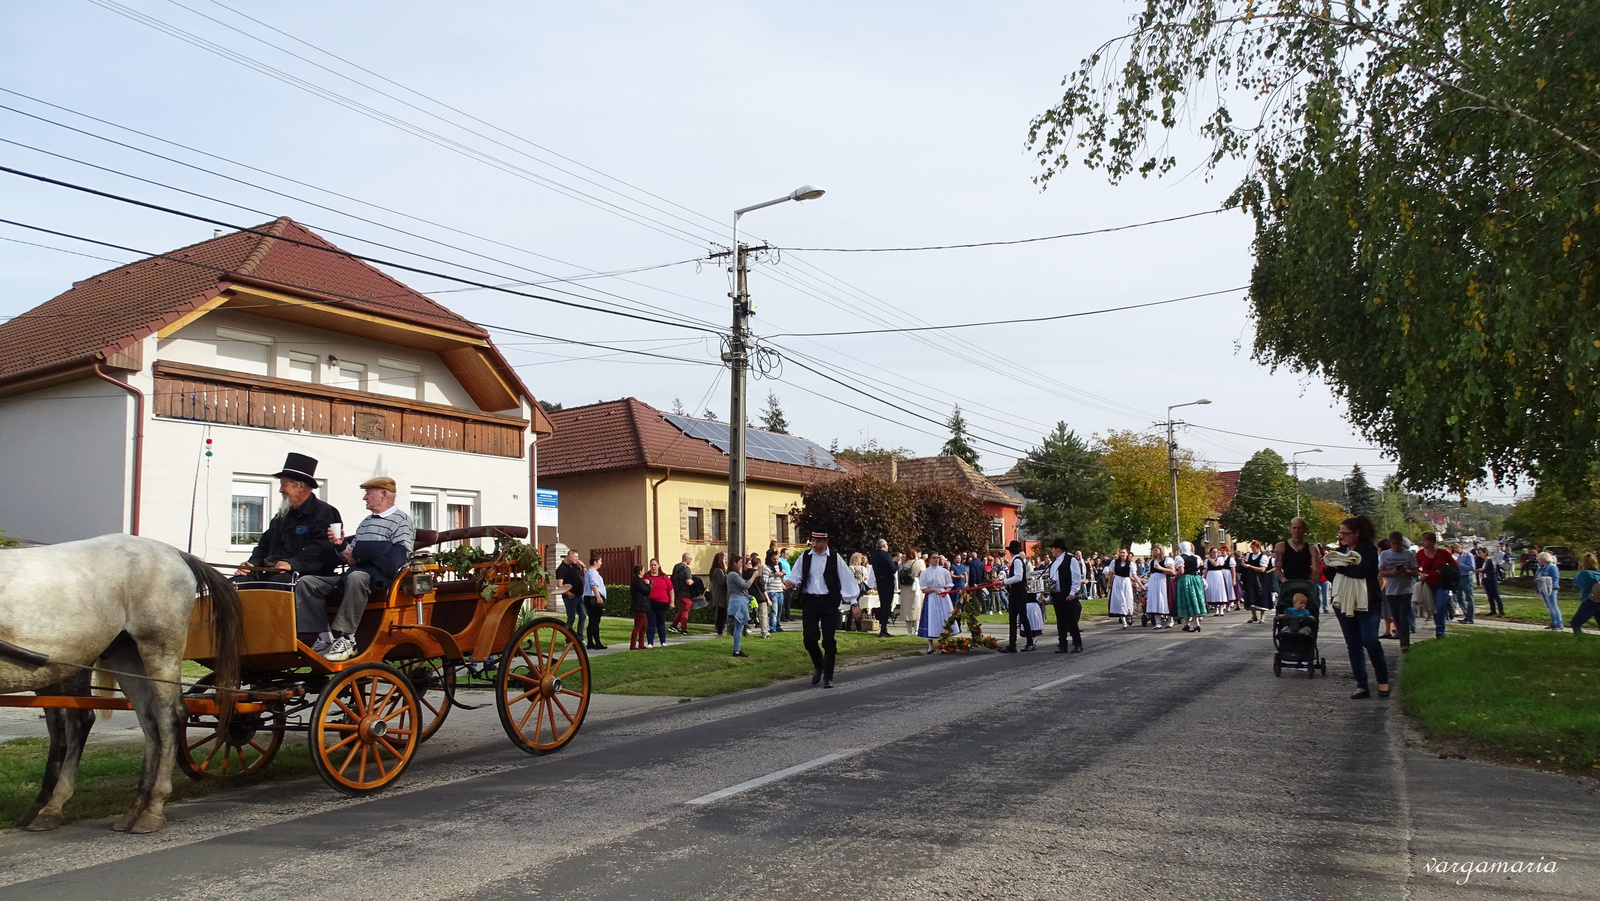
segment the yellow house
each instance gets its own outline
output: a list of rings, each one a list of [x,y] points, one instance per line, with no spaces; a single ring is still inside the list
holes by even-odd
[[[539,486],[559,491],[559,541],[584,555],[599,550],[605,560],[601,571],[608,584],[625,584],[629,566],[656,558],[669,570],[685,552],[692,555],[694,572],[708,572],[714,555],[727,550],[728,426],[719,422],[665,414],[633,397],[550,413],[554,436],[537,442]],[[805,542],[794,533],[790,510],[799,505],[804,486],[856,472],[854,465],[803,439],[749,428],[745,548],[762,551],[774,542],[785,549]]]

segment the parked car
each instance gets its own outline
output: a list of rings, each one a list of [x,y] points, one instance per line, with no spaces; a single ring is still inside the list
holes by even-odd
[[[1571,549],[1566,546],[1546,546],[1541,550],[1555,557],[1556,564],[1560,570],[1577,570],[1577,561]]]

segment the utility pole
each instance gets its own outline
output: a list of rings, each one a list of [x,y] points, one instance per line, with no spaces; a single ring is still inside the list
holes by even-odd
[[[1167,445],[1171,492],[1172,530],[1172,547],[1175,553],[1181,541],[1177,487],[1178,483],[1178,470],[1175,454],[1176,447],[1174,430],[1178,422],[1173,419],[1172,410],[1186,406],[1197,405],[1207,405],[1212,402],[1208,399],[1201,399],[1194,402],[1169,406],[1167,422],[1161,424],[1167,427]]]
[[[1298,465],[1299,467],[1298,455],[1304,453],[1317,453],[1324,452],[1319,448],[1297,451],[1292,453],[1292,458],[1293,476],[1295,484],[1295,517],[1301,517],[1300,498],[1300,481],[1298,475]]]
[[[729,349],[724,359],[730,366],[732,374],[730,396],[730,442],[728,530],[728,558],[730,571],[744,556],[747,466],[746,445],[748,345],[748,318],[750,313],[747,280],[749,248],[737,242],[737,218],[735,224],[735,245],[732,251],[734,262],[734,288],[731,294],[733,311]]]

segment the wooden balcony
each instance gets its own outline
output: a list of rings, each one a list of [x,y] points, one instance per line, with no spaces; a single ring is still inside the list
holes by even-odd
[[[154,367],[155,391],[151,406],[156,417],[315,434],[344,436],[514,458],[523,457],[529,421],[460,410],[444,405],[158,360]]]

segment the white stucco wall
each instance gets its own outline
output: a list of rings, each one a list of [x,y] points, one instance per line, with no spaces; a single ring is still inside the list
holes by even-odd
[[[125,530],[127,479],[131,468],[133,403],[128,394],[98,379],[89,379],[0,400],[0,526],[9,536],[52,543]]]

